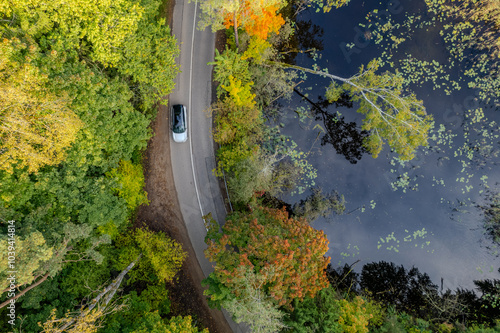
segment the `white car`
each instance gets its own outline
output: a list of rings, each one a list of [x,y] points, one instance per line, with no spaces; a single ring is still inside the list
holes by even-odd
[[[173,138],[174,141],[179,143],[187,141],[187,119],[186,106],[178,104],[172,106],[171,111],[172,126]]]

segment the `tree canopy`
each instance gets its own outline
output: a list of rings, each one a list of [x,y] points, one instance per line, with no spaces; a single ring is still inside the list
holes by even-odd
[[[328,241],[323,232],[313,229],[306,221],[289,217],[287,211],[254,206],[251,212],[235,212],[229,216],[221,234],[213,231],[208,234],[206,240],[208,247],[205,253],[210,260],[216,263],[214,272],[207,278],[212,281],[217,281],[222,288],[229,288],[232,294],[223,296],[209,288],[208,294],[215,301],[237,298],[241,296],[242,289],[234,288],[245,272],[238,269],[241,265],[247,267],[256,274],[261,282],[263,290],[280,306],[291,306],[292,301],[296,298],[300,300],[307,296],[313,297],[318,291],[327,286],[326,276],[324,270],[328,264],[330,258],[324,256],[328,249]]]

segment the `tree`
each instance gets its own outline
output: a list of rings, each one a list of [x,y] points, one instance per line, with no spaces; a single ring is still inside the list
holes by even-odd
[[[134,164],[130,161],[122,160],[119,167],[110,171],[108,176],[112,178],[116,178],[120,186],[121,187],[114,189],[120,194],[118,195],[126,200],[128,208],[133,211],[136,208],[142,204],[148,204],[147,193],[143,190],[144,184],[144,176],[142,166],[139,164]]]
[[[24,237],[19,237],[15,238],[14,249],[16,254],[15,267],[16,273],[15,275],[16,287],[28,285],[40,277],[44,275],[43,268],[44,264],[51,259],[54,254],[54,248],[47,245],[43,236],[38,230]],[[11,284],[8,279],[9,273],[13,269],[6,264],[0,268],[0,275],[1,279],[0,288],[3,294],[11,289]],[[8,253],[13,251],[9,251],[9,241],[6,235],[0,238],[0,259],[8,264]],[[12,288],[14,292],[17,288]]]
[[[211,261],[216,263],[214,272],[209,275],[209,281],[216,281],[233,295],[232,297],[240,298],[242,291],[235,287],[243,271],[236,269],[240,266],[247,267],[255,272],[260,279],[263,274],[263,288],[270,297],[280,306],[291,307],[292,300],[296,298],[300,300],[307,296],[312,297],[320,290],[327,286],[327,279],[324,271],[330,259],[324,256],[328,249],[328,241],[322,231],[318,231],[309,226],[305,220],[289,218],[288,213],[284,210],[266,208],[258,206],[252,206],[250,212],[235,212],[228,217],[222,233],[216,232],[215,227],[208,233],[206,239],[207,247],[205,254]],[[216,293],[209,291],[209,296],[216,301],[221,298]]]
[[[302,302],[294,301],[294,309],[285,323],[290,327],[290,332],[306,333],[319,332],[368,332],[368,327],[372,320],[380,320],[383,311],[380,305],[378,305],[371,301],[367,301],[359,296],[351,297],[344,297],[333,289],[333,287],[329,287],[322,290],[313,298],[307,298]]]
[[[255,194],[265,192],[273,196],[277,196],[295,188],[300,179],[303,170],[296,164],[286,159],[290,156],[286,152],[281,154],[276,151],[273,155],[263,150],[259,150],[251,156],[237,162],[233,167],[234,173],[229,176],[228,185],[230,191],[232,203],[248,203]]]
[[[157,311],[152,313],[147,313],[141,321],[137,328],[130,332],[133,333],[209,333],[208,329],[199,330],[196,326],[193,326],[191,316],[184,316],[186,317],[177,316],[173,317],[167,322],[161,318]]]
[[[254,107],[255,103],[254,99],[256,95],[251,93],[251,87],[253,84],[253,82],[249,82],[243,85],[241,80],[230,75],[228,78],[229,80],[229,85],[227,86],[222,85],[222,88],[228,92],[230,97],[234,102],[236,106],[245,106]]]
[[[484,226],[487,232],[492,238],[496,243],[500,243],[500,192],[490,192],[487,196],[487,200],[486,205],[480,205],[479,207],[483,211],[484,217]]]
[[[27,167],[28,172],[37,172],[42,166],[58,164],[65,158],[65,149],[75,141],[77,133],[82,126],[81,121],[69,107],[71,99],[65,94],[56,94],[48,88],[48,77],[40,72],[38,68],[31,63],[37,55],[38,49],[32,45],[28,46],[16,38],[0,41],[0,169],[12,173],[14,166],[21,168]],[[28,53],[24,62],[18,62],[15,58],[20,58],[19,51],[28,47]]]
[[[417,268],[413,268],[407,271],[403,266],[397,266],[392,263],[382,261],[377,263],[370,263],[363,266],[360,283],[361,289],[370,292],[373,298],[384,303],[394,305],[398,310],[423,317],[427,314],[431,313],[432,307],[427,300],[434,296],[430,294],[437,294],[437,286],[433,284],[428,275],[424,273],[420,273]]]
[[[163,97],[169,94],[174,89],[174,79],[181,70],[174,60],[179,56],[180,52],[175,37],[171,35],[170,29],[166,24],[165,19],[148,19],[145,18],[140,21],[136,32],[127,37],[125,43],[126,47],[123,50],[121,60],[117,65],[118,70],[124,75],[131,75],[133,86],[137,86],[139,94],[137,98],[139,105],[142,110],[147,110],[153,106],[156,102],[167,103]],[[157,7],[161,2],[155,1]]]
[[[265,40],[267,39],[270,33],[279,33],[279,29],[285,22],[285,21],[280,14],[277,14],[280,8],[279,4],[277,5],[270,5],[266,7],[262,8],[260,12],[251,11],[249,15],[250,17],[247,23],[243,26],[245,31],[251,36],[255,36],[260,39]],[[234,20],[228,16],[225,23],[226,28],[228,28],[232,25],[234,25]]]
[[[74,314],[68,312],[63,318],[57,319],[56,314],[56,309],[53,309],[50,317],[43,325],[39,324],[43,329],[42,333],[59,333],[65,331],[71,333],[92,333],[96,332],[100,326],[99,323],[105,315],[121,310],[125,306],[124,304],[118,305],[114,303],[110,303],[121,284],[125,276],[135,265],[142,255],[139,255],[136,259],[129,264],[113,281],[110,285],[109,285],[93,299]]]
[[[230,86],[230,77],[236,78],[241,81],[242,84],[248,84],[252,79],[249,70],[249,61],[245,59],[242,55],[237,52],[226,47],[226,48],[221,54],[217,49],[215,52],[214,62],[209,63],[209,65],[215,65],[214,72],[214,80],[219,82],[219,86],[217,88],[217,95],[220,99],[226,89],[222,88],[225,86]]]
[[[137,263],[138,269],[134,270],[130,275],[129,283],[136,281],[145,281],[159,284],[172,281],[175,275],[180,269],[187,255],[183,250],[180,244],[162,232],[154,232],[144,228],[131,231],[117,239],[117,246],[123,249],[121,252],[116,264],[118,269],[122,269],[132,260],[140,254],[142,254],[142,259]]]
[[[267,295],[263,287],[269,278],[273,278],[276,272],[272,271],[260,272],[256,274],[252,267],[242,266],[238,266],[238,271],[234,279],[234,288],[241,291],[239,297],[232,297],[222,300],[221,304],[232,316],[234,320],[238,323],[244,322],[249,324],[253,332],[277,332],[286,327],[283,323],[284,313],[277,308],[271,297]]]
[[[49,35],[54,41],[61,38],[67,49],[80,48],[79,44],[81,39],[83,49],[91,47],[91,58],[107,66],[114,67],[121,61],[123,56],[122,52],[126,47],[127,38],[135,32],[144,13],[144,9],[140,4],[131,2],[127,0],[119,0],[111,2],[102,0],[89,2],[84,0],[79,0],[69,3],[62,0],[56,0],[48,2],[37,0],[15,0],[0,8],[0,13],[22,26],[24,31],[31,36]],[[60,39],[55,43],[62,43]]]
[[[239,48],[238,27],[245,27],[250,24],[253,31],[257,30],[255,19],[259,15],[266,9],[274,11],[284,6],[284,0],[260,0],[256,1],[240,0],[203,0],[200,4],[200,8],[202,12],[202,16],[199,25],[200,29],[204,29],[208,26],[211,26],[213,32],[217,31],[225,27],[227,29],[233,25],[235,40],[237,48]],[[260,24],[267,24],[265,19]],[[259,27],[258,29],[266,29],[263,27]]]
[[[342,298],[339,302],[339,322],[342,332],[351,333],[366,333],[369,331],[368,328],[369,321],[373,316],[372,314],[368,313],[366,307],[363,305],[367,302],[357,295],[356,297],[350,301]]]
[[[365,69],[363,65],[358,74],[349,78],[343,78],[323,71],[285,64],[280,64],[284,67],[291,68],[332,79],[332,84],[327,88],[326,97],[330,102],[337,101],[343,93],[347,93],[353,101],[358,103],[359,107],[357,111],[365,115],[362,130],[370,131],[370,135],[365,140],[364,145],[373,156],[377,157],[381,151],[385,141],[399,156],[403,160],[411,160],[415,155],[415,150],[420,146],[427,146],[428,132],[433,125],[432,116],[426,114],[422,101],[418,100],[414,94],[403,95],[403,80],[401,76],[386,72],[380,75],[374,73],[379,69],[379,60],[372,60]],[[342,85],[337,85],[334,81],[340,81]]]
[[[52,248],[48,248],[44,246],[44,241],[37,232],[28,236],[25,240],[20,242],[21,246],[17,254],[20,259],[20,265],[22,275],[19,276],[19,283],[13,288],[18,290],[14,296],[10,296],[7,300],[0,304],[0,308],[5,306],[14,301],[42,283],[50,277],[54,277],[62,268],[65,263],[86,260],[94,260],[99,263],[103,257],[94,249],[100,245],[110,243],[109,237],[104,236],[89,238],[91,230],[90,225],[76,225],[72,223],[67,223],[64,227],[64,235],[60,243]],[[91,244],[83,253],[71,252],[76,241],[80,240],[88,237]],[[9,276],[9,268],[5,267],[0,273],[2,276]],[[4,293],[11,290],[13,286],[9,286],[1,291]],[[7,256],[9,251],[5,251],[2,256]],[[31,284],[22,290],[18,289],[29,284]],[[33,244],[36,248],[27,247]],[[29,257],[35,253],[37,257]]]
[[[77,49],[81,57],[88,61],[98,62],[105,67],[115,68],[125,76],[130,76],[133,89],[137,93],[136,102],[143,111],[150,108],[174,88],[173,80],[179,71],[174,59],[180,54],[176,41],[164,19],[157,19],[157,11],[162,2],[153,0],[137,3],[126,0],[109,1],[103,0],[93,1],[77,0],[70,4],[62,0],[55,0],[48,3],[41,1],[15,0],[0,8],[0,12],[22,27],[25,33],[34,37],[44,36],[51,49],[59,52]]]
[[[314,298],[307,298],[300,302],[297,300],[294,301],[294,310],[290,314],[285,323],[290,329],[291,332],[303,333],[316,332],[341,332],[341,328],[338,321],[339,317],[338,298],[333,288],[329,287],[318,292]]]

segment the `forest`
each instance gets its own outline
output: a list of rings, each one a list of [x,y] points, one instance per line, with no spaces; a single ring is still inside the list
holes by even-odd
[[[0,3],[0,229],[1,332],[171,332],[209,332],[196,318],[180,314],[165,285],[177,283],[178,273],[187,255],[180,244],[163,232],[153,231],[137,222],[137,208],[150,202],[144,188],[144,155],[159,105],[174,88],[179,50],[164,13],[170,2],[157,0],[71,1],[12,0]],[[305,74],[327,78],[332,82],[325,88],[325,103],[351,103],[362,116],[362,149],[375,157],[387,146],[402,160],[411,160],[419,148],[428,145],[434,123],[421,100],[407,89],[404,75],[387,70],[378,59],[361,66],[357,74],[345,78],[317,67],[305,68],[295,64],[293,58],[307,43],[307,37],[297,33],[296,13],[306,9],[328,12],[349,4],[349,0],[255,1],[231,0],[202,0],[200,28],[225,32],[226,46],[214,55],[214,78],[217,82],[217,100],[209,110],[214,119],[213,139],[218,146],[216,176],[226,177],[234,210],[225,221],[214,221],[210,215],[204,217],[208,231],[206,255],[214,264],[214,271],[203,281],[210,307],[227,309],[236,323],[245,323],[255,332],[500,332],[500,280],[474,280],[476,290],[443,290],[415,267],[409,269],[384,261],[365,264],[357,274],[352,264],[337,268],[326,255],[330,243],[324,233],[310,226],[315,219],[345,212],[345,196],[336,192],[324,193],[316,184],[316,172],[307,159],[308,154],[269,121],[279,112],[278,98],[289,97]],[[427,1],[431,11],[441,11],[458,21],[483,27],[483,38],[463,47],[479,49],[497,65],[500,9],[497,0],[454,2]],[[498,243],[500,226],[498,195],[493,194],[485,209],[485,227],[492,238]],[[495,96],[499,76],[491,72],[474,82],[488,96]],[[280,200],[280,194],[310,190],[312,195],[292,206]],[[15,280],[8,264],[12,251],[16,250]],[[15,326],[7,320],[14,307],[17,315]]]
[[[147,227],[132,228],[137,207],[149,203],[144,189],[143,153],[152,134],[150,124],[155,117],[159,100],[174,88],[173,80],[179,71],[174,59],[179,55],[177,43],[166,24],[165,7],[169,4],[155,0],[133,1],[36,1],[16,0],[1,2],[0,81],[1,154],[0,159],[1,283],[2,297],[0,313],[2,318],[0,332],[151,332],[153,328],[163,332],[199,332],[191,317],[173,315],[165,283],[173,280],[186,255],[180,244],[163,233],[150,231]],[[9,280],[8,254],[15,251],[15,280]],[[18,317],[10,324],[8,315],[13,306]]]

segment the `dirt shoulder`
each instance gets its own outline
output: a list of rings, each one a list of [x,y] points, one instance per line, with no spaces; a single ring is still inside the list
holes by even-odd
[[[194,321],[209,329],[210,333],[233,333],[221,311],[210,309],[203,293],[204,288],[200,285],[204,275],[195,254],[183,219],[178,200],[172,170],[170,155],[170,134],[168,118],[168,107],[160,105],[156,119],[152,125],[154,135],[149,141],[144,161],[145,181],[145,190],[148,194],[150,205],[140,207],[136,221],[136,226],[145,223],[151,230],[164,232],[177,241],[182,244],[183,249],[188,253],[188,257],[177,276],[177,280],[168,286],[172,302],[172,311],[174,315],[191,315]],[[174,0],[165,8],[167,17],[172,18]]]
[[[170,158],[170,133],[168,123],[168,108],[160,105],[157,117],[152,126],[154,137],[149,141],[144,162],[146,184],[145,189],[148,194],[150,204],[139,209],[136,221],[138,225],[144,222],[151,230],[164,232],[182,244],[184,251],[188,252],[188,257],[178,275],[178,280],[168,286],[173,304],[172,312],[176,315],[190,315],[203,326],[208,328],[211,333],[218,333],[232,332],[221,311],[210,309],[203,293],[204,288],[200,285],[204,276],[189,238],[187,230],[182,217],[175,187]]]

